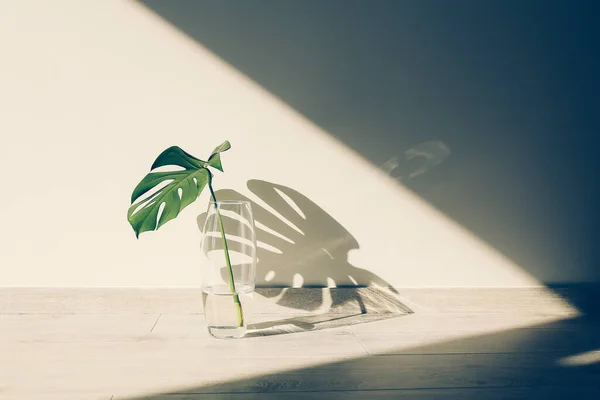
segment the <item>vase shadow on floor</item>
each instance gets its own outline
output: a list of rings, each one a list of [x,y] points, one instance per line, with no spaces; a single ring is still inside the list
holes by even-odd
[[[412,310],[399,300],[397,294],[374,287],[364,287],[350,288],[283,288],[284,294],[288,294],[288,302],[294,301],[299,304],[291,309],[299,309],[302,305],[310,302],[319,297],[325,298],[327,300],[319,311],[303,315],[294,315],[290,317],[276,320],[259,322],[248,326],[249,331],[244,337],[270,336],[275,335],[329,329],[384,320],[412,314]],[[258,288],[256,294],[268,298],[273,293],[283,289],[279,288]],[[322,292],[322,296],[317,295]]]
[[[319,315],[301,316],[284,319],[253,324],[248,326],[248,332],[243,338],[261,337],[321,330],[349,326],[399,317],[406,314],[365,314],[343,315],[332,313],[326,313]]]
[[[284,333],[360,323],[408,314],[414,312],[400,300],[400,294],[385,280],[372,272],[352,265],[348,260],[348,253],[359,248],[357,240],[342,225],[315,203],[294,189],[262,180],[249,180],[246,185],[252,194],[252,199],[236,191],[227,189],[216,191],[218,200],[241,200],[250,202],[256,223],[257,255],[256,285],[258,293],[278,305],[293,310],[307,311],[313,314],[284,320],[274,323],[283,323],[286,327],[281,329],[259,323],[260,335],[267,334],[263,329]],[[197,218],[198,226],[202,232],[206,216],[205,212]],[[234,241],[229,248],[236,248]]]

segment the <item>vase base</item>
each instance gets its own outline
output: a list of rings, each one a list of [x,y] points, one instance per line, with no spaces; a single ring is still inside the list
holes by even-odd
[[[209,326],[208,331],[210,335],[218,339],[237,339],[241,338],[245,335],[246,331],[246,327],[224,326]]]

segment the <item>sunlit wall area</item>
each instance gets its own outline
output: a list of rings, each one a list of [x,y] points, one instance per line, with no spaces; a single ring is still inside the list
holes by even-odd
[[[199,286],[199,233],[196,217],[207,208],[207,194],[158,231],[135,236],[125,217],[131,192],[161,150],[175,144],[202,158],[224,139],[232,141],[232,150],[222,156],[226,172],[215,177],[215,188],[235,190],[275,216],[279,210],[260,197],[260,185],[273,185],[299,207],[297,246],[287,246],[285,258],[267,257],[274,275],[257,277],[259,284],[287,285],[387,283],[394,286],[526,286],[549,282],[587,281],[597,279],[592,242],[597,229],[592,216],[595,195],[592,102],[598,98],[582,77],[593,77],[595,57],[584,51],[591,42],[586,18],[576,25],[564,17],[564,40],[538,38],[540,26],[528,27],[538,8],[508,15],[481,8],[477,19],[468,7],[450,9],[436,3],[338,2],[133,2],[109,0],[100,2],[0,2],[0,48],[3,56],[0,77],[0,110],[3,223],[0,233],[2,286]],[[569,45],[577,38],[587,39],[576,48]],[[551,34],[553,18],[543,24]],[[510,22],[518,28],[503,29]]]

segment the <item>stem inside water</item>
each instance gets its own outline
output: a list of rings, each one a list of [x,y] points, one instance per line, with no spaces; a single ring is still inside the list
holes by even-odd
[[[237,292],[235,286],[234,277],[229,254],[228,247],[223,224],[218,205],[216,197],[212,187],[212,174],[209,174],[208,185],[213,201],[214,199],[216,213],[224,250],[225,260],[227,265],[229,277],[229,284],[231,292],[233,296],[233,300],[236,306],[238,328],[244,325],[242,306]]]

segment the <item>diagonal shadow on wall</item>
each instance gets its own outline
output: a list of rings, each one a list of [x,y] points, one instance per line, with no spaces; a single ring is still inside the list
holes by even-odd
[[[453,2],[452,6],[436,1],[407,2],[388,0],[374,2],[357,0],[303,1],[256,0],[251,2],[178,0],[170,2],[146,0],[142,3],[370,161],[392,175],[399,173],[386,167],[400,155],[430,140],[452,149],[452,154],[434,174],[401,181],[423,199],[500,251],[544,284],[600,280],[597,208],[600,191],[597,176],[598,125],[593,113],[597,105],[598,27],[593,17],[598,11],[596,2],[529,1]]]

